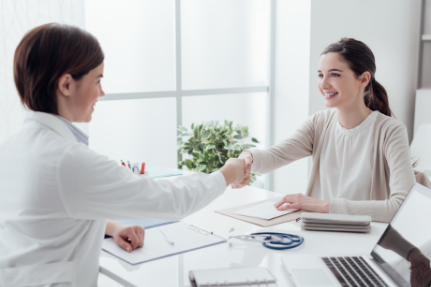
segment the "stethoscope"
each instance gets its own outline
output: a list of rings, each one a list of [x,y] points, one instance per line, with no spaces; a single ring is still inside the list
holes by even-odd
[[[238,239],[247,241],[258,242],[262,242],[263,246],[271,249],[278,250],[282,250],[291,249],[299,246],[304,242],[304,238],[300,236],[291,234],[270,232],[258,232],[260,233],[255,233],[233,236],[228,236],[229,245],[232,246],[230,239]]]

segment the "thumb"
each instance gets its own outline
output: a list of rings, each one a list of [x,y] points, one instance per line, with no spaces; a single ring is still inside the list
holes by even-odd
[[[130,243],[124,239],[125,238],[120,237],[117,243],[118,243],[118,245],[122,247],[122,248],[128,252],[131,252],[132,251],[132,247]]]
[[[284,205],[278,207],[277,210],[282,211],[290,209],[300,209],[300,207],[298,203],[288,203]]]

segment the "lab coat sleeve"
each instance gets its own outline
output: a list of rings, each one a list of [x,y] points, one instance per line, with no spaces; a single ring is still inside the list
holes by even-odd
[[[148,177],[144,178],[132,173],[129,169],[120,165],[104,156],[100,155],[83,145],[75,145],[63,153],[59,160],[57,177],[59,192],[66,210],[70,217],[82,219],[98,219],[102,218],[119,219],[137,219],[146,218],[166,220],[178,220],[204,207],[224,192],[226,188],[226,182],[223,175],[218,171],[211,174],[195,173],[189,175],[179,176],[173,179],[164,179],[154,180]]]

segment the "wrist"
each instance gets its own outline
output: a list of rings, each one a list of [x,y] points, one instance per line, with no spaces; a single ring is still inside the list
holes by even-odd
[[[226,186],[228,186],[232,183],[234,182],[234,178],[233,173],[234,172],[228,164],[227,166],[223,166],[219,171],[223,174],[224,177],[226,182]]]
[[[407,255],[407,259],[410,263],[411,262],[411,258],[414,254],[415,253],[416,253],[418,249],[415,247],[416,248],[412,248],[408,253]]]
[[[116,232],[124,226],[124,224],[119,222],[111,221],[113,220],[108,220],[105,232],[105,235],[111,236],[113,237]]]
[[[248,157],[252,158],[251,159],[251,163],[253,163],[253,157],[252,153],[248,150],[244,151],[243,151],[238,158],[240,158],[244,159]]]
[[[327,201],[323,201],[322,206],[322,212],[325,213],[329,213],[330,209],[331,201],[325,200]]]

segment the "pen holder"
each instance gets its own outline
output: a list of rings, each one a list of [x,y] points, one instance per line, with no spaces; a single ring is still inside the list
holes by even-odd
[[[140,177],[149,177],[149,172],[145,172],[144,174],[139,174]]]

